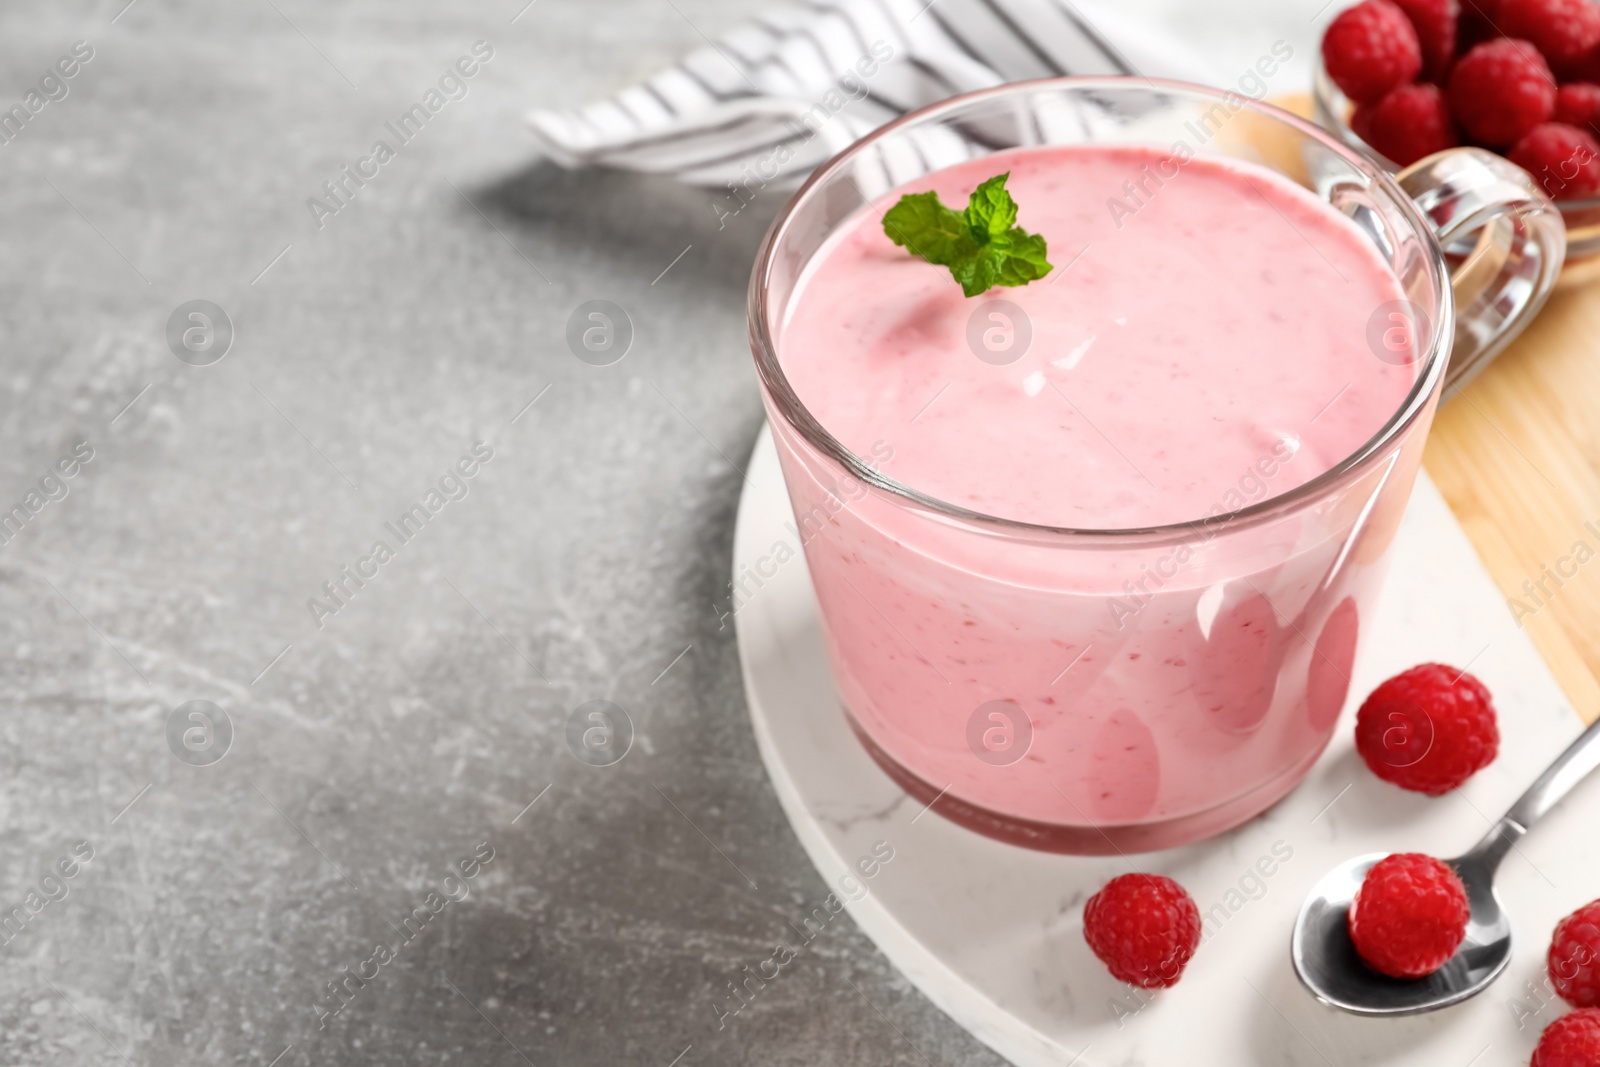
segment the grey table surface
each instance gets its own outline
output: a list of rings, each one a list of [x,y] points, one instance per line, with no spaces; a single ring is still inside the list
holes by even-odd
[[[0,8],[0,111],[16,106],[79,40],[94,54],[0,151],[2,508],[25,507],[23,531],[0,548],[0,917],[0,1064],[54,1064],[981,1064],[998,1060],[912,989],[845,918],[722,1028],[714,1004],[828,893],[791,833],[757,758],[731,630],[719,622],[743,462],[763,419],[744,337],[744,283],[777,193],[719,228],[705,192],[617,173],[566,173],[540,161],[519,117],[531,103],[574,104],[610,92],[729,27],[749,5],[717,0],[510,0],[37,2]],[[481,39],[494,58],[352,201],[318,227],[305,203]],[[590,298],[625,307],[637,336],[619,364],[587,366],[567,349],[567,318]],[[620,763],[590,767],[568,751],[569,713],[596,698],[625,708],[635,735]],[[180,361],[166,338],[169,316],[196,298],[219,305],[235,333],[223,359]],[[385,530],[481,440],[493,454],[415,537],[401,544]],[[381,538],[395,554],[335,612],[314,617],[307,602],[362,559]],[[175,708],[212,701],[213,734],[169,740]],[[93,453],[68,479],[51,473],[76,447]],[[456,863],[488,848],[493,860],[447,882]]]

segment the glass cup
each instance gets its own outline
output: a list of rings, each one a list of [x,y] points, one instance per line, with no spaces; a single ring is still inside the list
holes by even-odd
[[[1373,161],[1291,114],[1232,93],[1144,78],[1069,78],[1012,84],[955,98],[905,116],[867,136],[818,169],[775,220],[754,268],[749,299],[750,336],[772,431],[819,603],[830,662],[848,722],[879,766],[921,803],[976,832],[1037,849],[1086,855],[1170,847],[1225,831],[1267,808],[1302,780],[1327,743],[1344,703],[1436,405],[1445,388],[1459,383],[1526,323],[1550,290],[1566,248],[1559,214],[1522,171],[1490,153],[1464,148],[1424,160],[1399,184]],[[1291,491],[1168,525],[1139,529],[1065,529],[1014,521],[955,506],[883,474],[879,455],[853,455],[800,403],[781,365],[784,318],[801,275],[830,237],[900,184],[960,159],[1043,144],[1173,145],[1181,140],[1202,156],[1231,156],[1277,171],[1340,210],[1372,241],[1406,293],[1404,356],[1374,340],[1374,356],[1413,362],[1414,386],[1377,433],[1348,457]],[[1473,302],[1458,316],[1451,271],[1475,285]],[[1368,339],[1386,337],[1387,318]]]

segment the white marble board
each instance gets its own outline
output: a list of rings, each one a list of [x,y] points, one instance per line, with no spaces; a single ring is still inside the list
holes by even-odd
[[[1418,849],[1448,856],[1466,849],[1582,727],[1547,668],[1520,630],[1432,482],[1421,477],[1395,548],[1393,571],[1335,738],[1304,784],[1263,816],[1220,838],[1179,849],[1133,857],[1085,858],[1048,855],[998,843],[953,825],[908,797],[866,756],[843,718],[822,644],[816,602],[804,560],[785,524],[792,519],[770,433],[764,430],[753,453],[735,535],[734,576],[785,540],[795,553],[735,614],[740,652],[756,739],[787,816],[819,872],[833,886],[882,840],[895,850],[849,913],[895,965],[938,1006],[1003,1056],[1023,1067],[1430,1065],[1468,1067],[1526,1063],[1540,1028],[1562,1009],[1536,994],[1551,927],[1565,913],[1600,894],[1600,849],[1591,845],[1600,782],[1585,783],[1507,859],[1499,883],[1517,935],[1515,960],[1492,990],[1458,1008],[1404,1020],[1360,1019],[1321,1007],[1300,986],[1289,965],[1289,930],[1304,894],[1324,871],[1350,854]],[[1436,800],[1404,792],[1373,778],[1351,747],[1351,721],[1360,699],[1383,677],[1427,659],[1467,666],[1491,688],[1501,713],[1501,756],[1457,793]],[[1178,986],[1152,995],[1114,981],[1082,941],[1081,905],[1102,883],[1134,865],[1178,878],[1209,918],[1204,942]],[[1256,863],[1275,848],[1290,856],[1263,879]]]

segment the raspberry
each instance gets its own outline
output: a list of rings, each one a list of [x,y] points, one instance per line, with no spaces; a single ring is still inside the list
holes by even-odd
[[[1547,970],[1553,986],[1558,994],[1575,1008],[1600,1008],[1600,899],[1586,905],[1562,919],[1556,926],[1547,956]]]
[[[1600,1010],[1586,1009],[1570,1013],[1555,1020],[1543,1032],[1532,1056],[1529,1067],[1593,1067],[1600,1062]]]
[[[1600,85],[1584,82],[1574,82],[1559,86],[1552,121],[1581,129],[1590,128],[1600,114]]]
[[[1355,745],[1372,772],[1382,779],[1406,789],[1438,797],[1458,787],[1497,756],[1499,740],[1496,715],[1488,689],[1474,676],[1440,664],[1423,664],[1388,679],[1371,693],[1357,713]]]
[[[1585,83],[1600,84],[1600,47],[1581,60],[1562,71],[1562,79],[1574,83]]]
[[[1510,160],[1529,172],[1553,199],[1562,200],[1591,196],[1600,191],[1600,143],[1590,134],[1572,126],[1549,121],[1536,127],[1507,154]]]
[[[1591,0],[1499,0],[1495,21],[1499,29],[1508,37],[1528,40],[1539,50],[1553,68],[1560,70],[1578,62],[1600,42],[1600,8]]]
[[[1459,8],[1458,0],[1393,0],[1408,18],[1418,38],[1423,62],[1422,75],[1429,80],[1439,82],[1444,78],[1453,62],[1456,48]]]
[[[1084,909],[1084,935],[1091,949],[1117,979],[1144,988],[1159,988],[1174,985],[1198,946],[1201,932],[1201,919],[1194,901],[1178,883],[1164,876],[1135,873],[1114,878],[1089,900]]]
[[[1347,96],[1358,104],[1375,103],[1396,87],[1414,80],[1422,67],[1422,53],[1417,34],[1403,12],[1389,0],[1364,0],[1344,11],[1331,23],[1322,41],[1322,56],[1329,76]]]
[[[1464,938],[1470,913],[1465,888],[1454,871],[1440,860],[1418,852],[1388,855],[1372,867],[1356,893],[1348,913],[1349,934],[1359,955],[1373,968],[1386,975],[1399,978],[1420,978],[1432,973],[1449,960]]]
[[[1493,147],[1508,148],[1539,123],[1548,121],[1555,107],[1556,85],[1547,64],[1530,43],[1521,40],[1499,39],[1476,45],[1457,62],[1449,79],[1448,96],[1458,124],[1474,140]]]
[[[1459,141],[1443,94],[1435,85],[1423,83],[1401,86],[1390,93],[1377,104],[1357,109],[1351,120],[1352,127],[1367,144],[1402,167],[1433,153],[1458,145]]]
[[[1457,37],[1456,44],[1458,54],[1463,54],[1477,44],[1498,38],[1500,36],[1492,20],[1492,15],[1486,13],[1486,5],[1483,0],[1476,0],[1476,4],[1470,4],[1461,14],[1457,24]]]

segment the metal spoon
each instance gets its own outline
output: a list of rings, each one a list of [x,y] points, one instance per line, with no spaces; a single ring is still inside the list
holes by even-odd
[[[1386,853],[1359,856],[1333,869],[1316,884],[1302,907],[1292,936],[1291,955],[1299,979],[1318,1000],[1332,1007],[1366,1016],[1401,1016],[1431,1011],[1464,1001],[1486,989],[1509,964],[1512,948],[1511,926],[1493,889],[1493,876],[1501,860],[1524,834],[1600,763],[1600,724],[1598,720],[1558,757],[1476,846],[1450,863],[1466,887],[1471,910],[1465,941],[1441,970],[1421,979],[1393,979],[1377,972],[1361,961],[1348,935],[1348,908],[1367,871]]]

